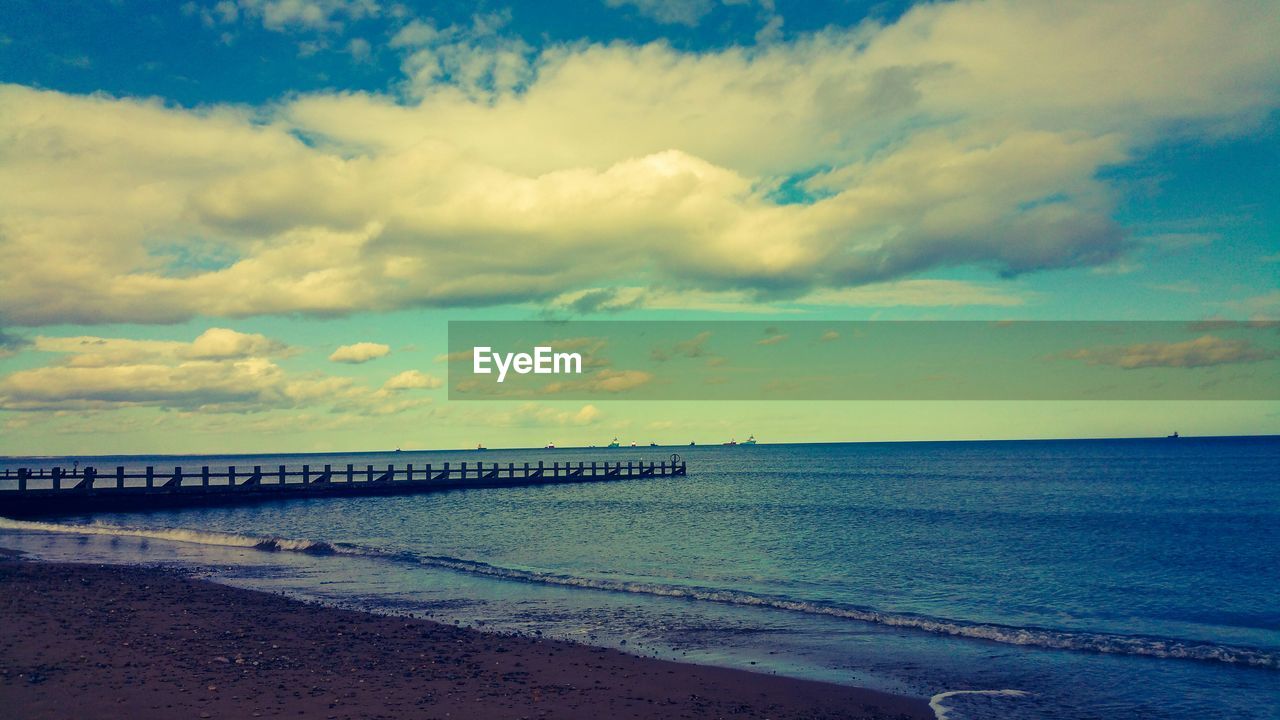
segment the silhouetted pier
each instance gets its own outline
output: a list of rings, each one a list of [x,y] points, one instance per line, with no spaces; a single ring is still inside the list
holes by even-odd
[[[510,487],[681,476],[686,475],[686,462],[674,454],[669,461],[502,463],[468,462],[401,466],[390,465],[300,466],[230,466],[218,472],[205,465],[194,469],[180,467],[129,469],[121,465],[106,473],[93,466],[72,468],[12,469],[1,472],[0,477],[17,486],[0,488],[0,516],[14,517],[248,503],[283,499],[411,494],[456,489]]]

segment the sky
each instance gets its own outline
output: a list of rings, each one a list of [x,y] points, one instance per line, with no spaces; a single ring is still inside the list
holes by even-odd
[[[446,389],[449,320],[1278,320],[1280,312],[1280,13],[1273,2],[1144,1],[787,2],[783,0],[616,0],[402,3],[373,0],[9,1],[0,20],[0,454],[247,452],[604,444],[615,436],[644,443],[718,442],[754,434],[764,442],[1280,433],[1280,402],[641,402],[618,395],[584,401],[450,402]]]

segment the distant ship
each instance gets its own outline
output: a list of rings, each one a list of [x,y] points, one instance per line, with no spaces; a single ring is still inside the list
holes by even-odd
[[[730,441],[723,443],[723,445],[728,446],[734,446],[738,445],[738,444],[735,439],[731,439]]]
[[[696,441],[691,441],[689,444],[689,446],[696,446]]]
[[[1177,439],[1180,437],[1178,432],[1176,430],[1174,433],[1166,437],[1169,439]]]
[[[611,448],[616,448],[620,447],[620,445],[617,437],[615,437],[611,443],[606,447]]]
[[[554,442],[550,442],[543,448],[546,449],[554,449],[557,447],[556,446]]]
[[[658,444],[655,442],[650,442],[649,445],[651,447],[658,447]]]
[[[484,444],[478,444],[475,449],[478,451],[484,451],[488,449],[482,445]]]
[[[630,447],[637,447],[637,443],[634,441],[633,440],[630,444]]]
[[[743,445],[755,445],[758,443],[752,434],[747,441],[744,441]]]

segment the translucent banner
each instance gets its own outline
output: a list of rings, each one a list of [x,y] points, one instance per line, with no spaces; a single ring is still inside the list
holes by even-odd
[[[451,321],[449,325],[448,380],[450,400],[1103,400],[1280,400],[1280,324],[1273,322],[1052,322],[710,321]]]

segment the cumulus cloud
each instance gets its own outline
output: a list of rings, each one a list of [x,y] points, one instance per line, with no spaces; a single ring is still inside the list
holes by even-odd
[[[602,369],[581,379],[552,382],[542,388],[542,392],[546,394],[575,393],[589,394],[594,393],[620,394],[648,384],[655,378],[652,373],[636,370],[622,370]]]
[[[219,359],[240,358],[260,355],[264,356],[280,354],[288,349],[285,344],[260,334],[247,334],[224,328],[210,328],[195,339],[186,351],[187,356],[196,359]]]
[[[391,348],[385,344],[366,342],[360,342],[352,344],[340,346],[329,356],[329,360],[337,363],[356,364],[364,363],[388,355]]]
[[[775,328],[775,332],[769,333],[768,332],[767,337],[761,339],[756,342],[757,345],[766,346],[779,344],[785,341],[789,338],[789,334],[777,332]]]
[[[752,0],[604,0],[606,5],[613,8],[632,8],[641,15],[663,24],[678,24],[690,27],[696,26],[719,5],[758,5],[759,14],[765,20],[766,26],[762,32],[767,36],[773,36],[781,26],[782,18],[776,15],[773,0],[762,0],[757,3]]]
[[[1275,108],[1280,84],[1280,18],[1265,1],[1215,4],[1185,0],[1062,3],[990,1],[919,4],[891,24],[832,29],[762,46],[693,53],[662,44],[550,45],[537,51],[502,33],[501,19],[478,19],[465,29],[406,25],[395,42],[405,58],[405,83],[395,94],[314,93],[260,108],[218,105],[184,110],[152,100],[73,95],[5,84],[0,91],[0,305],[6,326],[67,323],[150,322],[289,313],[323,316],[410,307],[539,302],[636,278],[658,292],[739,293],[745,305],[891,282],[940,267],[975,266],[1005,275],[1116,262],[1129,244],[1112,215],[1117,193],[1098,173],[1160,141],[1243,132]],[[281,27],[321,25],[373,11],[372,4],[263,1],[234,6]],[[626,296],[577,295],[580,311],[623,307]],[[776,191],[790,181],[805,201],[782,202]]]
[[[509,427],[588,426],[598,423],[604,414],[595,405],[587,404],[575,410],[563,409],[535,403],[527,403],[519,406],[513,410],[487,414],[485,419],[488,424]]]
[[[1196,368],[1264,361],[1277,357],[1276,351],[1261,348],[1246,340],[1226,339],[1211,335],[1205,335],[1198,338],[1182,342],[1162,343],[1142,343],[1125,346],[1078,350],[1068,354],[1068,357],[1097,365],[1110,365],[1126,369],[1161,367],[1166,368]]]
[[[267,29],[281,32],[297,30],[330,31],[341,29],[344,21],[376,17],[381,11],[379,4],[373,0],[236,0],[220,0],[210,5],[199,5],[194,2],[187,3],[185,7],[189,13],[198,13],[206,25],[230,25],[242,19],[251,19],[260,23]]]
[[[383,384],[382,389],[388,391],[393,391],[415,389],[433,389],[442,387],[443,382],[440,378],[415,370],[407,370],[392,377]]]
[[[714,333],[710,331],[703,331],[688,339],[675,342],[670,347],[659,345],[652,348],[650,355],[651,359],[658,362],[664,362],[674,357],[697,358],[704,357],[707,353],[706,345]]]
[[[358,414],[381,414],[404,411],[430,400],[393,398],[388,390],[365,388],[349,378],[313,373],[289,373],[269,357],[289,353],[287,346],[263,336],[213,328],[190,342],[92,337],[35,337],[33,350],[59,355],[50,365],[13,372],[0,378],[0,410],[33,411],[84,410],[108,410],[132,407],[151,407],[190,412],[241,413],[285,409],[328,407]]]
[[[642,15],[664,24],[680,24],[688,26],[696,26],[704,16],[711,12],[716,4],[715,0],[605,0],[606,5],[616,8],[631,6]]]

